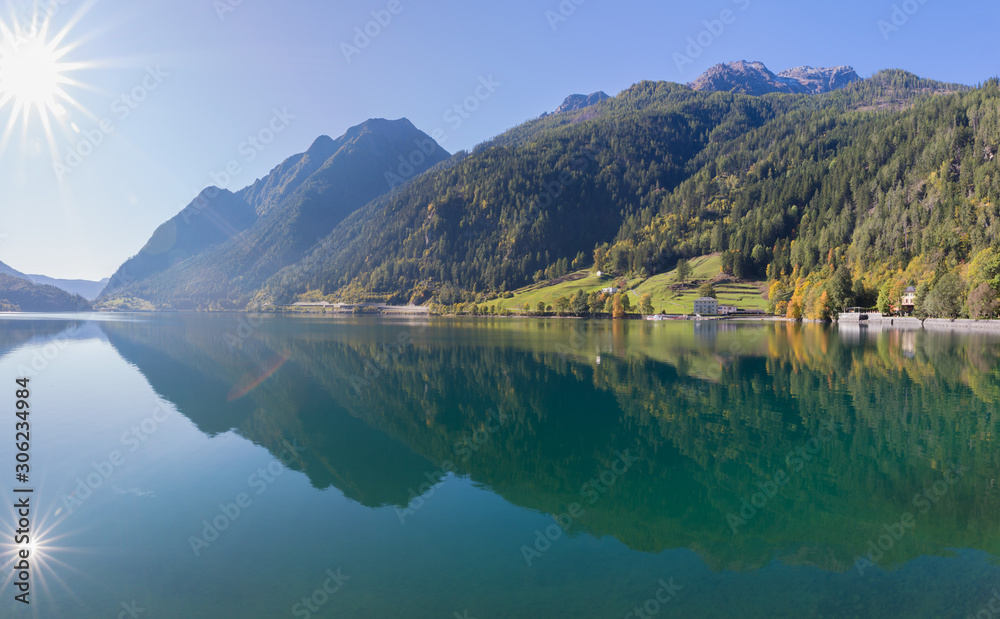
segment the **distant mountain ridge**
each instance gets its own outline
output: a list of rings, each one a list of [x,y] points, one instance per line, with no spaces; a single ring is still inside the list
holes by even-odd
[[[161,272],[235,236],[245,230],[256,221],[257,215],[252,206],[232,192],[212,186],[206,189],[177,215],[158,227],[142,249],[120,267],[112,277],[103,295],[114,293],[134,283]]]
[[[239,191],[237,195],[253,207],[259,215],[267,214],[282,200],[286,198],[337,152],[338,144],[331,137],[323,135],[317,138],[306,152],[291,156],[275,168],[266,176],[257,180],[249,186]]]
[[[762,62],[748,62],[744,60],[715,65],[688,85],[693,91],[728,92],[741,94],[760,95],[775,93],[800,94],[822,94],[843,88],[862,79],[851,66],[840,66],[828,68],[816,68],[804,66],[794,68],[774,74]]]
[[[8,275],[14,277],[22,278],[23,279],[27,279],[26,275],[14,269],[8,265],[0,261],[0,274]]]
[[[54,286],[36,284],[25,278],[10,274],[17,271],[0,262],[0,311],[46,312],[85,311],[91,309],[90,303],[82,296],[74,295]]]
[[[820,94],[843,88],[852,83],[857,82],[862,79],[856,72],[853,67],[843,65],[830,68],[816,68],[805,66],[788,69],[777,74],[777,78],[790,86],[793,90],[798,90],[807,94]]]
[[[601,91],[588,95],[576,94],[568,96],[560,106],[553,112],[556,114],[580,110],[591,106],[610,98],[605,92]]]
[[[40,285],[47,285],[55,287],[74,295],[78,295],[89,301],[95,300],[106,287],[111,278],[105,278],[101,280],[87,280],[73,279],[73,280],[53,278],[44,275],[28,274],[26,277],[35,284]]]
[[[213,187],[204,191],[190,206],[156,230],[145,247],[118,270],[102,295],[102,301],[112,297],[141,299],[158,308],[188,309],[203,308],[243,309],[262,283],[278,270],[299,260],[314,244],[354,211],[394,188],[395,184],[417,176],[451,155],[405,118],[397,120],[371,119],[351,128],[336,140],[324,135],[316,139],[307,151],[288,158],[261,179],[235,193]]]
[[[976,89],[924,79],[901,70],[886,70],[861,80],[850,67],[797,67],[775,75],[759,62],[723,64],[696,89],[678,83],[643,81],[608,99],[601,93],[569,96],[557,113],[530,120],[453,158],[407,121],[368,120],[335,139],[323,136],[245,189],[203,197],[184,220],[154,234],[137,263],[149,268],[136,274],[127,262],[101,301],[107,307],[155,309],[257,309],[309,300],[403,303],[482,303],[524,286],[557,278],[589,265],[614,274],[653,275],[672,269],[678,259],[719,252],[725,273],[743,279],[786,279],[849,256],[859,268],[869,268],[868,253],[852,254],[855,245],[886,261],[920,253],[913,247],[981,248],[1000,233],[1000,226],[984,226],[954,240],[952,209],[907,208],[907,217],[933,232],[915,241],[904,226],[885,227],[868,204],[897,215],[908,196],[936,196],[942,190],[989,221],[1000,221],[991,187],[1000,141],[992,134],[996,79]],[[226,199],[241,221],[209,231],[212,200]],[[894,190],[888,170],[908,170],[919,164],[923,178],[907,178],[911,191]],[[970,207],[953,187],[960,182],[972,183],[980,204]],[[933,192],[916,189],[934,181]],[[892,133],[911,132],[905,141]]]
[[[808,217],[806,209],[837,194],[823,181],[832,175],[829,166],[838,153],[865,153],[874,132],[882,140],[887,117],[855,112],[881,109],[910,114],[919,106],[927,113],[936,105],[960,105],[947,96],[962,89],[897,70],[888,70],[814,97],[703,92],[670,82],[641,82],[594,107],[533,119],[483,144],[452,168],[428,174],[364,207],[343,222],[304,259],[268,280],[259,298],[262,305],[319,299],[399,303],[484,303],[507,291],[559,277],[590,264],[606,272],[650,275],[670,270],[679,258],[722,252],[725,272],[741,278],[765,279],[769,268],[779,275],[792,273],[792,265],[827,256],[829,239],[850,237],[851,221],[873,222],[864,210],[850,220],[855,203],[833,200],[838,226]],[[800,68],[787,72],[802,90],[821,90],[853,78],[848,71]],[[809,255],[791,248],[794,239],[816,245]],[[770,187],[765,195],[741,188],[749,184]],[[874,198],[859,187],[858,203],[869,204]],[[880,164],[855,171],[858,176],[882,169]],[[868,232],[881,242],[890,232]],[[929,143],[922,136],[913,148],[925,148]],[[797,138],[808,127],[809,141]],[[943,149],[936,157],[957,151]],[[834,126],[840,139],[830,138]],[[990,154],[998,150],[987,140]],[[894,151],[881,145],[878,153]],[[954,134],[968,141],[967,132]]]
[[[0,273],[23,279],[37,285],[53,286],[72,295],[79,295],[88,301],[92,301],[98,297],[109,281],[109,277],[99,281],[75,279],[61,279],[35,274],[25,274],[5,264],[0,261]]]

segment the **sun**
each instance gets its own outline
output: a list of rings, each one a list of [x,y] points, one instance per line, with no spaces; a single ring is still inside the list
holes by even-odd
[[[12,103],[14,119],[23,114],[25,119],[35,113],[45,120],[51,115],[60,116],[66,112],[63,103],[71,101],[63,87],[74,82],[65,74],[74,66],[61,60],[66,50],[60,50],[54,41],[45,41],[44,31],[27,37],[20,33],[12,33],[0,50],[0,109]]]
[[[54,28],[54,20],[62,4],[50,2],[44,10],[36,0],[32,8],[29,0],[23,0],[20,14],[5,18],[0,14],[0,114],[7,117],[6,127],[0,140],[0,152],[4,149],[16,124],[20,121],[27,136],[32,119],[39,121],[50,144],[53,144],[53,130],[60,127],[64,133],[74,128],[69,115],[70,109],[90,116],[69,92],[87,86],[70,76],[76,70],[94,68],[94,62],[72,62],[67,59],[74,55],[79,44],[65,41],[71,30],[79,21],[91,3],[81,6],[74,16],[60,15],[60,20],[67,23],[60,29]]]
[[[23,108],[54,111],[58,104],[57,99],[66,97],[62,87],[68,80],[62,75],[58,51],[51,44],[46,44],[37,38],[23,40],[20,45],[9,46],[0,58],[0,102],[14,101],[15,105]]]

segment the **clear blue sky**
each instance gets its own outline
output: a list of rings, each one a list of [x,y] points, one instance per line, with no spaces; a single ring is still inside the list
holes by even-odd
[[[895,66],[928,78],[974,84],[1000,73],[1000,55],[996,53],[997,2],[910,1],[897,15],[898,30],[879,29],[879,19],[891,24],[896,0],[854,0],[826,2],[743,0],[680,1],[638,0],[506,0],[502,3],[467,0],[380,0],[324,1],[228,0],[59,0],[52,30],[69,29],[62,44],[71,48],[62,60],[85,65],[68,73],[77,83],[64,88],[80,105],[56,119],[50,144],[38,115],[7,129],[12,103],[0,110],[6,142],[0,157],[0,260],[22,271],[66,278],[106,277],[143,245],[156,226],[175,214],[233,160],[241,169],[226,187],[235,190],[253,182],[289,155],[304,151],[319,134],[337,136],[368,117],[407,118],[426,133],[440,128],[448,137],[442,145],[451,152],[472,146],[556,106],[569,94],[603,90],[613,95],[643,79],[688,82],[714,63],[740,59],[761,60],[775,72],[795,66],[853,65],[862,76]],[[354,42],[356,31],[392,5],[397,14],[348,62],[341,44]],[[444,113],[475,93],[481,77],[500,84],[460,125]],[[689,43],[726,9],[733,11],[718,35],[702,34],[707,46],[679,70],[674,54],[686,54]],[[295,116],[273,123],[281,132],[251,160],[243,141],[269,126],[276,108]],[[104,138],[61,179],[52,163],[72,161],[66,151],[88,133]],[[118,97],[138,87],[145,100],[130,107]],[[0,0],[6,24],[14,20],[16,1]],[[568,17],[555,22],[561,4]]]

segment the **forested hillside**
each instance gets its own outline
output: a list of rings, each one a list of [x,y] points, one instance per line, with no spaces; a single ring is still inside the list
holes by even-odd
[[[431,296],[508,290],[537,279],[562,275],[580,252],[589,255],[597,244],[611,240],[627,217],[658,204],[662,194],[675,188],[685,177],[685,167],[714,132],[735,125],[756,126],[776,113],[772,102],[746,97],[727,96],[700,104],[697,115],[686,108],[694,93],[675,85],[645,83],[636,88],[661,91],[657,105],[646,104],[604,107],[595,120],[563,125],[554,130],[539,129],[528,139],[506,139],[479,149],[449,169],[421,177],[407,187],[366,207],[340,226],[301,263],[282,272],[268,284],[268,291],[284,301],[308,289],[340,291],[354,298],[426,301]]]
[[[531,121],[483,145],[448,169],[431,173],[356,212],[300,262],[272,278],[256,301],[286,303],[305,293],[347,299],[451,303],[483,299],[584,266],[622,275],[649,276],[673,269],[679,259],[721,251],[724,271],[738,278],[768,278],[772,284],[772,310],[816,316],[848,304],[874,305],[885,281],[914,283],[958,270],[968,279],[968,262],[997,242],[998,91],[995,79],[976,89],[924,80],[902,71],[888,71],[820,96],[770,94],[762,97],[698,92],[677,84],[644,82],[593,107]]]
[[[1000,147],[1000,92],[994,79],[978,89],[958,94],[923,98],[908,110],[858,113],[844,110],[843,102],[865,102],[850,88],[833,95],[831,105],[794,111],[740,137],[710,146],[699,156],[700,169],[657,207],[629,221],[605,251],[610,269],[656,271],[679,258],[715,251],[724,252],[724,270],[738,277],[767,276],[772,283],[773,304],[793,316],[823,317],[845,305],[875,306],[882,291],[882,310],[896,302],[905,286],[926,283],[921,299],[944,277],[958,303],[947,311],[929,310],[924,313],[957,317],[968,294],[985,281],[1000,285],[1000,267],[993,249],[1000,238],[1000,178],[996,156]]]
[[[202,200],[162,227],[139,255],[121,268],[102,301],[108,307],[201,309],[277,306],[301,299],[449,304],[488,301],[520,288],[588,267],[631,283],[674,270],[680,260],[719,253],[723,273],[738,281],[766,280],[768,309],[792,317],[824,318],[852,305],[892,310],[906,287],[917,288],[917,315],[981,317],[998,313],[1000,210],[1000,89],[996,78],[974,88],[925,80],[904,71],[887,70],[820,95],[771,93],[762,96],[700,91],[668,82],[640,82],[619,95],[529,121],[469,151],[450,156],[407,121],[368,120],[336,140],[324,137],[243,191]]]
[[[91,305],[84,298],[78,295],[73,295],[53,286],[45,285],[37,285],[27,280],[0,272],[0,311],[45,312],[59,312],[82,311],[91,310]]]

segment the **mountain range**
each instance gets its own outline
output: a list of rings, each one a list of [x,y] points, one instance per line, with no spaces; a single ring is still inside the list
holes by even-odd
[[[109,281],[109,277],[99,281],[72,279],[59,279],[37,274],[25,274],[5,264],[0,261],[0,273],[27,280],[34,284],[52,286],[60,289],[72,295],[79,295],[89,301],[95,300],[105,288]]]
[[[113,276],[102,296],[123,299],[126,308],[130,298],[159,308],[190,309],[201,307],[244,308],[263,283],[280,269],[294,263],[345,218],[369,202],[448,158],[449,154],[406,119],[394,121],[374,119],[352,128],[336,140],[322,135],[305,152],[289,158],[263,178],[235,193],[214,187],[208,188],[179,214],[159,227],[138,254],[124,263]]]
[[[62,288],[45,283],[45,281],[59,281],[66,285],[87,291],[93,292],[97,283],[74,280],[52,280],[43,276],[27,276],[0,261],[0,311],[47,312],[80,311],[92,309],[88,299],[78,294],[71,293]],[[31,278],[38,278],[38,284]]]
[[[763,63],[757,62],[738,61],[715,65],[694,81],[688,84],[693,90],[702,91],[739,93],[759,96],[771,93],[804,94],[822,94],[845,87],[861,79],[852,67],[844,66],[829,68],[798,67],[774,74]]]
[[[610,272],[646,277],[672,269],[679,259],[719,251],[731,276],[766,278],[788,294],[803,280],[824,284],[839,268],[866,275],[855,296],[869,296],[893,273],[918,265],[923,273],[957,268],[1000,240],[1000,176],[994,156],[1000,149],[996,80],[974,88],[925,80],[904,71],[886,70],[862,80],[850,67],[792,69],[775,74],[759,63],[736,62],[714,67],[690,85],[643,81],[611,98],[603,93],[570,96],[557,111],[520,125],[469,151],[450,155],[407,120],[369,120],[334,140],[325,136],[248,187],[234,192],[211,187],[156,231],[145,247],[115,273],[98,303],[107,308],[239,309],[311,299],[427,303],[478,302],[591,264]]]

